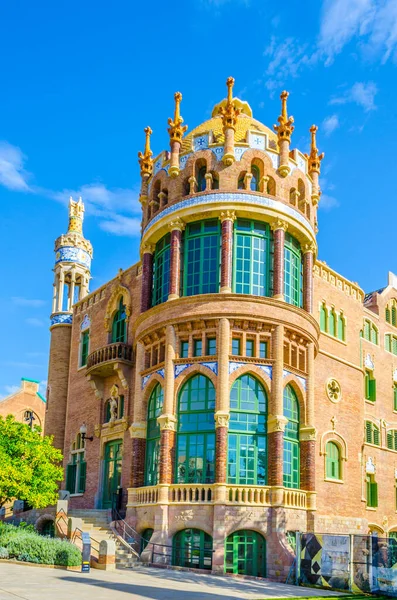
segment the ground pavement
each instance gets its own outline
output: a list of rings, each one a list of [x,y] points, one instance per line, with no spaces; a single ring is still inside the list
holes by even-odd
[[[92,569],[90,573],[73,572],[62,570],[27,566],[0,562],[0,600],[92,600],[209,600],[242,599],[253,600],[278,597],[289,598],[313,596],[329,596],[338,594],[325,591],[274,583],[198,574],[194,573],[140,567],[136,570],[103,571]]]

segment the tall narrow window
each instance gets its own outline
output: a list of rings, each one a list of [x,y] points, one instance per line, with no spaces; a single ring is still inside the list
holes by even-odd
[[[252,164],[251,168],[252,178],[251,177],[250,187],[252,191],[259,191],[259,187],[260,173],[258,166]]]
[[[145,470],[145,485],[157,485],[159,479],[160,430],[157,417],[161,415],[163,410],[163,389],[158,382],[151,393],[148,404],[147,438],[146,445]]]
[[[342,341],[345,341],[345,321],[344,317],[340,314],[338,316],[338,320],[337,327],[338,333],[337,337]]]
[[[375,476],[373,475],[367,475],[367,507],[376,508],[378,505],[378,489],[377,484],[375,481]]]
[[[86,365],[89,351],[89,330],[85,330],[81,335],[81,348],[80,363],[80,367],[82,367]]]
[[[237,293],[248,294],[259,296],[267,296],[271,295],[272,288],[271,281],[271,263],[272,241],[270,229],[267,224],[249,220],[238,219],[235,226],[234,247],[234,268],[233,272],[234,284],[234,290]]]
[[[266,427],[267,397],[264,389],[257,379],[250,375],[243,375],[234,382],[230,396],[230,419],[228,439],[228,483],[242,485],[267,485],[267,452]]]
[[[262,358],[267,358],[267,352],[268,354],[267,347],[267,342],[265,341],[260,341],[259,348],[259,357]]]
[[[232,341],[232,354],[237,356],[241,355],[241,339],[239,338],[233,338]]]
[[[203,166],[198,169],[197,184],[197,191],[200,192],[204,191],[206,188],[206,177],[205,179],[206,171],[206,166]]]
[[[284,259],[284,293],[285,301],[296,306],[302,306],[302,256],[299,242],[289,234],[287,232],[285,236]]]
[[[329,313],[329,331],[330,335],[335,336],[336,336],[336,315],[334,309],[331,309]]]
[[[331,441],[326,444],[326,478],[328,479],[341,480],[341,474],[340,451],[338,445]]]
[[[156,244],[156,248],[154,256],[153,290],[153,306],[164,302],[168,299],[169,291],[170,267],[170,234],[167,234]]]
[[[213,483],[215,475],[215,422],[214,418],[215,406],[215,389],[210,379],[202,375],[193,375],[183,386],[179,394],[178,409],[178,426],[176,456],[176,483]]]
[[[397,383],[394,383],[393,388],[393,401],[394,411],[397,411]]]
[[[186,341],[181,341],[180,350],[180,357],[183,358],[187,358],[189,353],[189,343],[186,339]]]
[[[123,303],[123,298],[120,298],[119,307],[113,318],[112,333],[112,343],[119,342],[125,343],[127,338],[126,317],[126,313],[125,306]]]
[[[320,307],[320,330],[323,332],[327,332],[327,309],[324,303]]]
[[[202,356],[202,340],[200,339],[195,339],[193,343],[193,356],[197,357]]]
[[[247,341],[246,339],[246,356],[249,357],[253,357],[254,355],[254,340],[252,340],[248,339]]]
[[[220,226],[218,221],[214,220],[210,220],[191,224],[187,226],[185,233],[184,270],[184,295],[189,296],[197,294],[216,293],[219,289],[220,236]]]
[[[66,468],[66,489],[72,494],[82,494],[85,492],[86,476],[85,448],[85,444],[80,433],[79,433],[72,445],[70,461]]]
[[[300,483],[299,468],[300,459],[299,434],[299,406],[297,397],[292,387],[288,385],[284,388],[283,401],[283,414],[288,419],[284,434],[283,472],[283,486],[290,488],[299,488]]]
[[[369,370],[366,370],[365,375],[365,399],[374,402],[376,401],[376,381],[373,375],[373,372]]]
[[[379,446],[380,444],[380,432],[379,428],[370,421],[366,421],[365,424],[365,439],[366,443],[373,444]]]
[[[216,339],[215,337],[213,338],[207,338],[207,355],[210,356],[216,355]]]

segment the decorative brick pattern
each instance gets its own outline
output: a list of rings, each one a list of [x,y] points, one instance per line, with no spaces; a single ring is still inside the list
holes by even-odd
[[[303,257],[303,307],[307,312],[312,313],[313,311],[313,252],[306,252]]]
[[[230,219],[223,220],[221,225],[222,229],[221,254],[221,289],[227,288],[231,290],[232,280],[232,254],[233,232],[233,221]]]
[[[227,457],[228,435],[228,427],[216,427],[216,472],[215,479],[216,483],[226,483],[227,477]]]
[[[171,232],[170,261],[170,282],[169,293],[171,297],[178,297],[180,293],[180,279],[181,257],[181,241],[182,233],[180,229],[173,229]]]
[[[301,479],[300,488],[306,490],[311,491],[315,491],[316,455],[316,442],[313,440],[300,441],[300,467]]]
[[[146,440],[141,438],[132,438],[132,457],[131,480],[131,488],[140,487],[144,485],[144,472],[145,460]]]
[[[274,261],[273,290],[273,295],[276,297],[283,297],[284,293],[284,250],[285,232],[283,228],[279,228],[274,231]]]
[[[161,430],[160,451],[160,484],[171,484],[174,480],[174,474],[173,476],[175,457],[175,432],[170,430]]]
[[[276,431],[268,434],[268,484],[272,486],[283,486],[283,439],[284,433],[281,431]]]

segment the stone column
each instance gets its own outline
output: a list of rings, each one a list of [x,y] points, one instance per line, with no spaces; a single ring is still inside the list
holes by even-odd
[[[218,337],[218,375],[216,401],[216,411],[215,415],[216,429],[216,476],[215,480],[218,485],[215,494],[215,502],[224,502],[226,498],[227,462],[227,447],[228,427],[230,415],[229,368],[230,332],[230,321],[224,317],[219,320]]]
[[[173,475],[174,465],[175,443],[176,421],[174,405],[174,360],[176,352],[176,339],[174,327],[168,324],[166,331],[165,366],[164,367],[165,372],[164,395],[163,414],[158,417],[158,422],[160,426],[160,484],[166,485],[170,485],[174,479]]]
[[[132,440],[132,455],[131,488],[140,487],[144,485],[144,472],[145,462],[146,440],[146,430],[147,426],[146,415],[146,406],[143,405],[143,400],[141,372],[144,368],[144,348],[142,342],[137,342],[135,356],[136,364],[134,394],[133,417],[134,421],[129,429]]]
[[[153,272],[153,260],[154,246],[149,244],[144,244],[142,247],[142,276],[141,299],[141,313],[145,312],[151,307],[152,303]]]
[[[301,481],[300,488],[313,492],[315,491],[315,464],[316,442],[316,431],[314,423],[314,344],[313,342],[308,345],[307,351],[308,373],[306,392],[306,412],[304,424],[300,428],[300,457]]]
[[[232,290],[232,259],[233,237],[233,223],[236,218],[234,211],[226,211],[221,213],[220,217],[222,233],[221,248],[221,278],[220,293],[230,293]]]
[[[177,219],[169,224],[169,228],[171,232],[170,255],[170,274],[169,293],[168,300],[173,300],[179,298],[180,292],[181,252],[181,248],[182,232],[186,225],[179,219]]]
[[[52,313],[55,313],[56,311],[57,293],[58,282],[58,278],[56,274],[55,278],[55,282],[53,285],[53,290],[52,309]]]
[[[58,305],[57,312],[62,312],[63,310],[63,305],[64,285],[65,285],[64,278],[64,273],[62,269],[59,274],[58,298]]]
[[[272,377],[272,391],[270,399],[268,422],[268,483],[272,486],[283,486],[283,440],[285,427],[287,420],[283,413],[283,356],[284,334],[284,325],[280,324],[275,327],[272,336],[272,346],[274,359]]]
[[[314,252],[314,244],[306,244],[303,249],[303,309],[312,314],[313,310],[313,274]]]
[[[69,289],[68,306],[68,311],[71,311],[74,302],[75,284],[76,283],[75,279],[76,277],[74,269],[71,274],[71,281]]]
[[[273,297],[279,300],[284,300],[284,254],[285,232],[287,230],[288,224],[284,221],[280,219],[276,219],[274,223],[271,226],[273,233],[273,246],[274,252],[273,265]]]
[[[170,177],[174,178],[179,175],[179,158],[181,143],[175,140],[171,142],[170,146],[171,148],[171,152],[169,172]]]

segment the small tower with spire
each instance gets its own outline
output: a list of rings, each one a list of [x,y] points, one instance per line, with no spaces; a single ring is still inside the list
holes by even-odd
[[[289,158],[291,135],[294,129],[293,123],[294,119],[292,116],[288,117],[287,108],[287,99],[289,95],[288,91],[283,91],[280,96],[282,104],[281,110],[281,114],[278,118],[279,125],[274,125],[273,127],[277,134],[280,154],[279,165],[279,172],[280,176],[285,177],[290,173]]]
[[[168,120],[169,127],[168,131],[170,138],[171,156],[170,161],[169,176],[172,178],[178,177],[180,171],[179,158],[182,141],[184,133],[188,130],[188,126],[183,124],[183,119],[180,114],[180,104],[182,99],[182,95],[180,92],[176,92],[174,96],[175,102],[174,119],[170,118]]]
[[[148,194],[149,180],[153,172],[153,159],[152,157],[153,153],[150,147],[150,137],[152,133],[152,129],[149,126],[144,129],[145,135],[145,145],[144,152],[138,152],[138,160],[140,167],[141,182],[140,199],[139,197],[142,207],[143,215],[147,214],[146,213],[146,209],[148,200]]]
[[[311,197],[314,206],[317,206],[320,198],[321,193],[319,185],[320,166],[322,161],[324,157],[324,153],[319,154],[318,149],[316,143],[316,134],[319,128],[315,125],[312,125],[310,129],[311,137],[311,143],[310,154],[305,154],[305,156],[308,160],[308,171],[312,179],[312,193]]]
[[[69,223],[67,233],[60,236],[55,243],[55,260],[51,324],[51,336],[47,396],[45,428],[45,435],[54,435],[54,446],[63,450],[68,388],[73,306],[78,301],[88,294],[91,262],[93,252],[91,243],[84,238],[82,228],[84,213],[84,206],[82,198],[75,202],[71,196],[69,203]]]
[[[233,87],[235,81],[233,77],[229,77],[226,82],[228,90],[226,105],[220,107],[220,114],[222,115],[223,125],[223,130],[225,139],[224,144],[224,148],[223,163],[227,166],[231,165],[235,160],[234,150],[235,140],[235,130],[238,117],[242,109],[236,107],[233,101]]]

